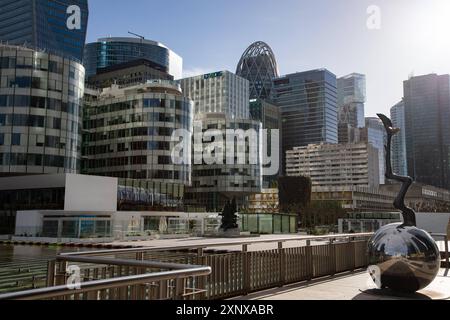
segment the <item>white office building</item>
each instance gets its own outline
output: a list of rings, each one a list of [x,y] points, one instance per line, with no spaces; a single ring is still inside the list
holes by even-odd
[[[295,148],[287,152],[286,157],[287,176],[301,176],[310,177],[314,187],[328,187],[341,186],[364,187],[378,187],[379,183],[379,174],[378,155],[377,151],[371,144],[360,143],[356,144],[318,144]]]
[[[225,113],[229,118],[249,119],[249,81],[234,74],[228,71],[220,71],[213,73],[196,76],[180,80],[181,87],[184,95],[195,102],[194,109],[195,115],[210,113]]]

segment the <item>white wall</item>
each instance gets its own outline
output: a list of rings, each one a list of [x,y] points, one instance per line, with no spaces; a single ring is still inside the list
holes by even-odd
[[[89,212],[104,211],[110,211],[115,212],[117,209],[117,202],[118,178],[108,178],[104,177],[67,174],[66,179],[65,206],[65,211],[85,211]]]
[[[15,234],[21,234],[26,232],[29,233],[40,232],[43,223],[42,216],[40,211],[19,211],[16,215],[16,223]]]

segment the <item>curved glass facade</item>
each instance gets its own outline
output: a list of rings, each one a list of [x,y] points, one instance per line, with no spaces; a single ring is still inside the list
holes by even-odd
[[[55,173],[78,173],[80,166],[81,136],[81,103],[84,93],[84,67],[75,61],[58,56],[19,47],[1,45],[0,51],[0,176],[11,175]]]
[[[56,1],[42,0],[0,0],[0,40],[15,45],[26,45],[41,49],[59,55],[82,61],[83,53],[87,30],[88,18],[89,13],[87,0],[60,0]],[[67,22],[72,15],[67,13],[68,7],[75,5],[80,9],[80,29],[76,29],[70,30],[67,26]]]
[[[250,99],[261,99],[263,100],[271,98],[272,80],[279,77],[279,73],[275,56],[271,48],[265,43],[260,41],[252,44],[243,54],[237,68],[236,74],[250,81]]]
[[[119,177],[120,197],[124,203],[133,203],[133,209],[139,203],[153,207],[170,207],[181,206],[185,186],[191,184],[191,165],[176,165],[172,163],[172,151],[177,143],[171,141],[173,130],[184,129],[192,133],[193,119],[193,102],[182,95],[178,86],[164,86],[169,81],[158,81],[157,84],[146,84],[120,89],[105,96],[100,95],[91,101],[86,101],[86,106],[84,114],[84,137],[83,154],[86,160],[83,170],[88,174],[113,177]]]
[[[139,59],[145,59],[157,64],[164,68],[167,72],[176,78],[181,78],[182,68],[182,59],[169,49],[159,43],[152,41],[133,38],[107,38],[100,39],[96,42],[87,44],[85,48],[84,64],[86,68],[86,72],[87,76],[92,76],[96,74],[98,69],[100,69],[128,62]]]

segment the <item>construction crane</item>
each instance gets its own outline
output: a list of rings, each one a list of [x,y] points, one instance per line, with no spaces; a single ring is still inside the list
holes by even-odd
[[[135,36],[140,38],[141,40],[145,40],[145,37],[141,35],[128,31],[128,33]]]

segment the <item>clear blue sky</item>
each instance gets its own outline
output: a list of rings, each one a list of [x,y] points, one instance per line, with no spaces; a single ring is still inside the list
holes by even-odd
[[[367,74],[368,99],[366,107],[366,116],[372,116],[379,112],[389,113],[389,108],[400,100],[403,94],[403,82],[412,74],[416,75],[432,73],[444,74],[450,72],[450,0],[151,0],[90,0],[90,14],[88,41],[107,36],[127,36],[128,30],[143,35],[147,38],[162,42],[183,57],[185,73],[189,74],[226,69],[234,72],[241,55],[248,45],[257,40],[262,40],[268,43],[274,51],[282,74],[324,67],[339,76],[355,72]],[[381,11],[381,30],[369,30],[366,23],[369,16],[366,9],[371,5],[377,5]]]

